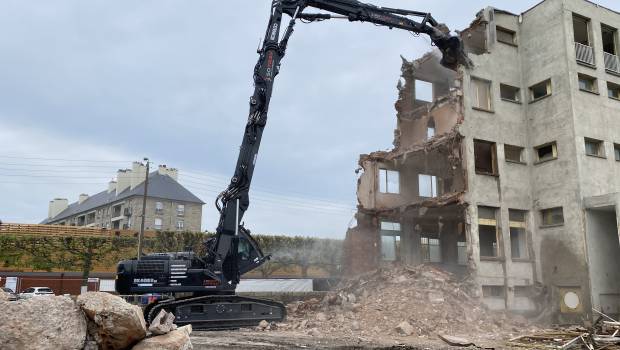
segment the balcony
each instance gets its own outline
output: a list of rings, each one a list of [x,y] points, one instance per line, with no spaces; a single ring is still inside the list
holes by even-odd
[[[575,42],[575,46],[576,60],[581,63],[583,63],[587,65],[593,66],[595,65],[594,60],[594,51],[592,47]]]
[[[616,56],[616,55],[605,52],[604,53],[603,52],[604,56],[605,69],[610,72],[618,74],[620,74],[620,57]]]

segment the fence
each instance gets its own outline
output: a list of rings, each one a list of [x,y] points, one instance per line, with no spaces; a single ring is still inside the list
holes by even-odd
[[[58,225],[23,224],[9,223],[2,223],[0,226],[0,235],[32,235],[55,236],[59,236],[63,237],[70,236],[83,236],[106,237],[122,236],[125,237],[137,237],[138,232],[133,230],[111,230],[103,228],[94,228],[74,226]],[[145,237],[156,237],[156,232],[154,231],[145,231]]]

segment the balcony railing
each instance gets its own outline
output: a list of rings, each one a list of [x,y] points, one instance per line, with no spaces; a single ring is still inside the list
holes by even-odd
[[[594,51],[592,47],[575,42],[576,61],[581,62],[590,65],[594,66]]]
[[[616,56],[616,55],[605,52],[604,53],[604,57],[605,69],[612,72],[620,74],[620,57]]]

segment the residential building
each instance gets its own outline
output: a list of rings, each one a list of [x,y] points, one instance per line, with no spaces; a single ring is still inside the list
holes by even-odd
[[[142,163],[134,162],[131,169],[124,169],[118,170],[116,180],[109,182],[108,189],[91,196],[80,194],[79,201],[69,204],[67,199],[59,198],[50,201],[48,216],[42,223],[47,224],[95,227],[110,229],[140,230],[146,169]],[[178,231],[201,231],[202,207],[205,203],[178,182],[178,169],[169,168],[164,165],[160,165],[157,170],[149,174],[145,216],[145,230]]]
[[[484,301],[490,308],[550,316],[553,321],[563,323],[592,319],[592,307],[617,317],[620,313],[620,254],[618,216],[620,212],[620,104],[619,13],[585,0],[545,0],[519,15],[489,7],[479,12],[471,25],[459,33],[475,66],[454,72],[440,66],[435,51],[411,62],[404,60],[396,105],[397,126],[393,150],[360,155],[357,226],[347,232],[345,265],[355,274],[396,260],[412,264],[438,264],[458,274],[472,276]]]

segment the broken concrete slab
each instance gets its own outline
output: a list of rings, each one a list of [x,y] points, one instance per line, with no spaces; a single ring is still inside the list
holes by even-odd
[[[148,329],[152,334],[159,335],[166,334],[174,329],[174,321],[175,317],[173,313],[169,313],[162,309],[153,320],[150,325]]]
[[[180,327],[166,334],[147,338],[142,340],[131,349],[134,350],[192,350],[193,346],[190,339],[190,335],[192,331],[191,324],[186,326]]]
[[[414,328],[409,322],[405,321],[404,321],[400,323],[395,328],[398,334],[402,336],[409,336],[413,334],[414,332]]]

